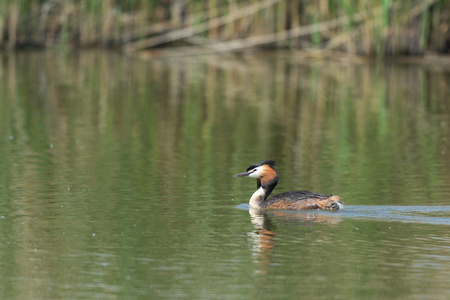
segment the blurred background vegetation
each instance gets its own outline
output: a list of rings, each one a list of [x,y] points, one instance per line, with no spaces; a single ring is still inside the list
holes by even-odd
[[[305,0],[118,0],[2,0],[0,4],[0,49],[15,49],[21,47],[118,47],[128,52],[157,47],[177,46],[186,51],[191,50],[198,54],[199,49],[206,52],[237,51],[254,47],[296,49],[332,50],[364,55],[422,55],[429,52],[448,53],[450,48],[450,0],[384,0],[380,1],[360,0],[325,1]]]

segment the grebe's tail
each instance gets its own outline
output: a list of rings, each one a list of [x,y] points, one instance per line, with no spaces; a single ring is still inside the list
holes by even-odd
[[[328,208],[334,210],[338,211],[339,210],[344,209],[344,204],[339,196],[332,195],[327,199],[328,201]]]

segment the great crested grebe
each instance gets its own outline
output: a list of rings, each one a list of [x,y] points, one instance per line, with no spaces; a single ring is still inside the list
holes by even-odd
[[[338,210],[343,208],[344,206],[339,196],[331,195],[324,195],[319,193],[307,191],[292,191],[279,194],[267,199],[278,183],[278,173],[274,168],[275,162],[272,160],[263,160],[258,163],[250,165],[245,172],[233,176],[236,177],[249,177],[257,179],[257,190],[250,199],[249,204],[251,208],[268,209],[299,210],[320,209]]]

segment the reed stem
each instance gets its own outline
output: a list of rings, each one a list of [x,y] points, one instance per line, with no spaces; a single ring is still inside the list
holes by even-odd
[[[209,0],[205,1],[169,0],[125,0],[121,1],[105,0],[66,1],[62,0],[28,0],[24,1],[4,0],[0,4],[0,49],[12,49],[31,46],[46,47],[61,45],[76,47],[120,47],[129,52],[164,46],[179,46],[180,42],[226,51],[242,50],[249,47],[295,48],[300,49],[311,47],[317,49],[336,48],[341,51],[365,55],[420,54],[430,51],[445,53],[450,53],[450,0],[384,0],[380,2],[365,0],[322,1],[306,0]]]

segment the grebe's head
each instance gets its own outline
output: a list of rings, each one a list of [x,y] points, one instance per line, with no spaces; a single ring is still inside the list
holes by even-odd
[[[276,176],[276,172],[274,168],[275,164],[275,161],[271,160],[263,160],[259,162],[260,163],[250,165],[245,172],[238,174],[237,174],[232,177],[248,177],[260,179],[264,177],[269,175]]]

